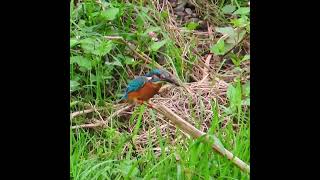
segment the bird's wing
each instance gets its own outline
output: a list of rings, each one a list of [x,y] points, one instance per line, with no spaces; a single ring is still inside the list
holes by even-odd
[[[146,82],[148,82],[148,78],[143,76],[138,76],[138,77],[128,83],[128,86],[125,93],[125,96],[122,98],[127,99],[128,93],[131,93],[129,92],[135,91],[143,87]]]

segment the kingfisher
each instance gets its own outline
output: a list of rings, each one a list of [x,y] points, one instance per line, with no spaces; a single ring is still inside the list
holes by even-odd
[[[158,93],[163,84],[168,82],[177,86],[181,86],[177,82],[167,71],[160,69],[153,69],[148,73],[143,76],[139,76],[134,79],[134,80],[130,81],[124,95],[120,100],[121,101],[125,101],[131,103],[135,103],[142,104],[146,101],[148,104],[149,99],[153,97],[154,95]]]

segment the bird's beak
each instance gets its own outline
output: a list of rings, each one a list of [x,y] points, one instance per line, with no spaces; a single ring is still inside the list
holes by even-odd
[[[177,82],[178,81],[173,78],[169,77],[170,78],[166,78],[165,81],[166,81],[173,84],[177,86],[179,86],[181,85]]]

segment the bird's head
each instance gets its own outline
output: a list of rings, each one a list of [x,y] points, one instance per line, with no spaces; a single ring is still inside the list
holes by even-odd
[[[159,69],[154,69],[152,70],[144,76],[149,77],[151,82],[156,83],[168,82],[177,85],[175,86],[180,86],[178,82],[176,81],[174,77],[173,77],[166,71]]]

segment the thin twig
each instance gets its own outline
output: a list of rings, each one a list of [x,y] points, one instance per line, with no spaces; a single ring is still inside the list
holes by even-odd
[[[102,122],[106,123],[100,113],[95,107],[95,106],[90,103],[95,112],[97,113],[99,117]]]
[[[87,124],[72,126],[71,129],[86,128],[92,128],[106,125],[106,122],[110,121],[112,118],[118,115],[122,112],[132,107],[132,105],[129,105],[115,112],[108,117],[106,121],[100,121],[96,123]]]
[[[212,54],[208,54],[207,59],[206,57],[205,64],[208,66],[206,67],[206,66],[202,69],[203,75],[202,80],[204,80],[207,76],[208,78],[209,72],[210,69],[208,68],[207,67],[209,67],[211,58],[212,58]]]
[[[72,119],[77,116],[84,114],[90,113],[94,111],[96,111],[92,108],[90,109],[84,110],[71,113],[70,118]]]

